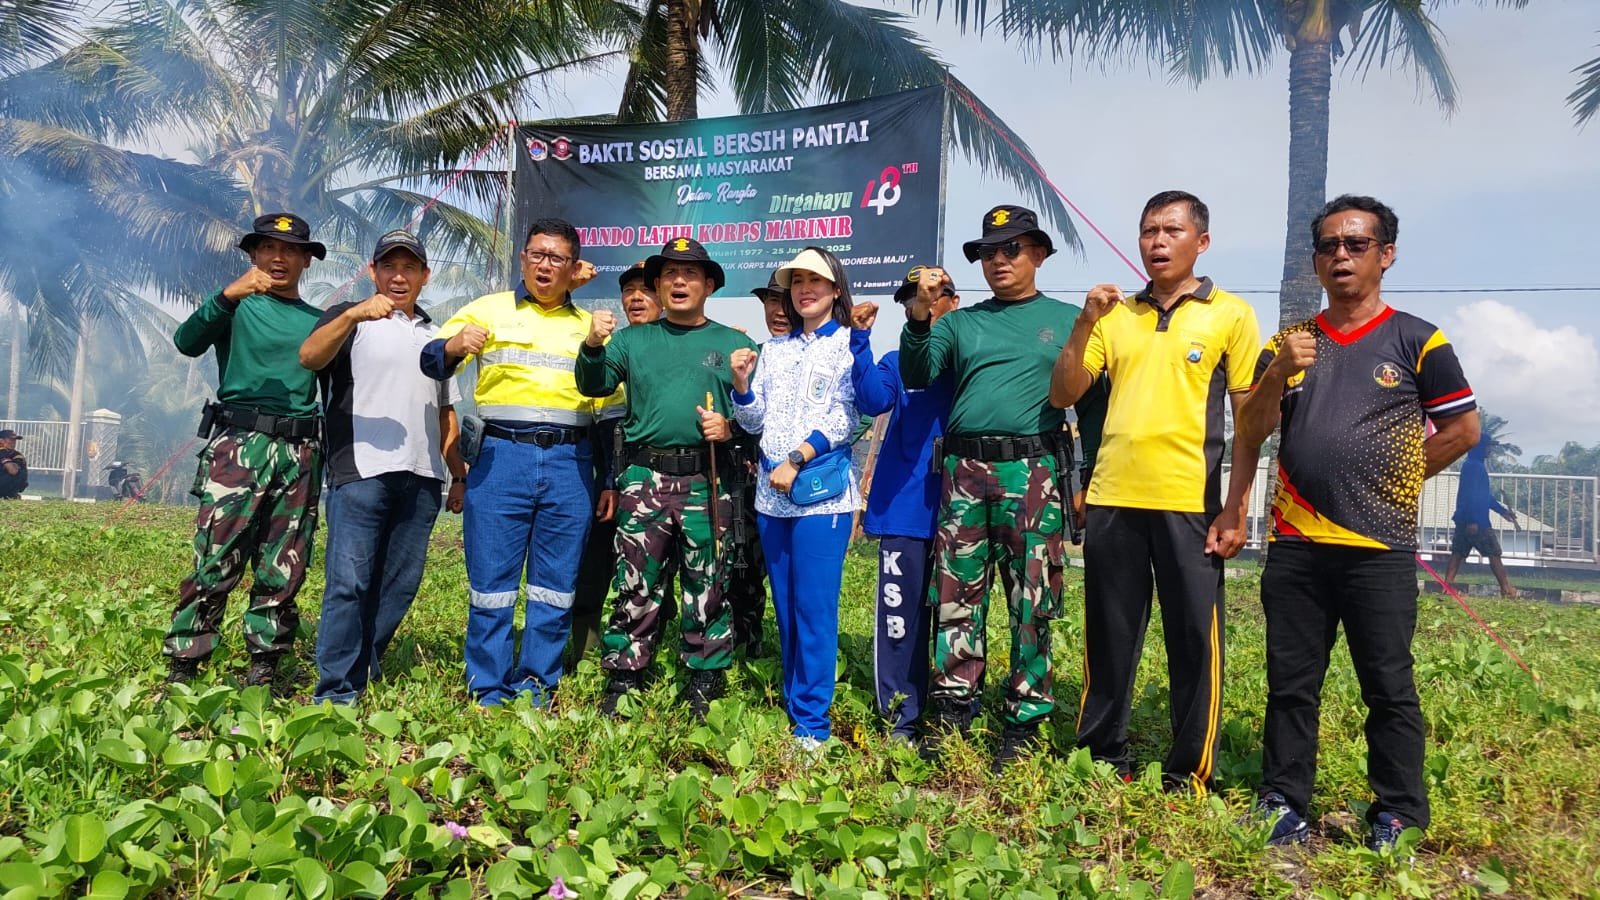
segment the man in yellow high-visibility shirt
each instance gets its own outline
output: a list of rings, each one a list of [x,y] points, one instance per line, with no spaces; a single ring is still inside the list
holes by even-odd
[[[591,432],[609,431],[624,411],[619,395],[591,400],[577,391],[572,374],[578,347],[590,329],[590,314],[574,305],[568,296],[581,267],[579,234],[568,222],[543,218],[532,223],[520,260],[523,280],[515,289],[478,298],[448,320],[422,354],[422,371],[441,380],[454,374],[466,360],[476,357],[479,367],[475,398],[483,421],[482,442],[470,464],[464,513],[465,550],[471,598],[465,646],[467,684],[481,706],[494,706],[528,691],[536,705],[545,703],[562,675],[562,652],[568,636],[579,561],[596,508],[594,446],[609,447],[609,440]],[[512,621],[524,572],[526,576],[526,623],[520,652],[516,652]],[[615,493],[600,496],[600,504],[614,503]]]

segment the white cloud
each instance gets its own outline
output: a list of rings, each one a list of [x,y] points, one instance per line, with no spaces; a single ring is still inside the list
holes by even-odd
[[[1529,314],[1496,301],[1487,300],[1466,304],[1452,314],[1445,327],[1481,405],[1508,420],[1513,442],[1521,446],[1528,456],[1553,452],[1569,439],[1588,445],[1600,440],[1600,405],[1594,401],[1600,394],[1600,351],[1593,337],[1572,326],[1541,328]]]

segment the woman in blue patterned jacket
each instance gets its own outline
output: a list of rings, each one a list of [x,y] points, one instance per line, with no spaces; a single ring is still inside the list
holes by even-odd
[[[765,555],[780,640],[785,702],[800,746],[813,750],[830,737],[829,711],[834,694],[838,636],[838,605],[843,562],[860,493],[851,467],[850,435],[858,418],[850,376],[853,359],[850,347],[851,299],[848,280],[838,260],[825,249],[810,246],[776,272],[777,282],[787,289],[785,309],[792,331],[766,343],[757,368],[755,351],[739,350],[732,355],[734,416],[744,430],[761,433],[761,467],[756,500],[760,538]]]

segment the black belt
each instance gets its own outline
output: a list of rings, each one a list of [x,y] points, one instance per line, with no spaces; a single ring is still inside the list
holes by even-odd
[[[218,420],[223,426],[239,428],[288,439],[303,439],[319,437],[320,432],[320,420],[316,417],[293,417],[264,414],[253,410],[236,407],[222,406],[217,411]]]
[[[642,466],[662,474],[672,476],[688,476],[706,473],[709,469],[709,457],[707,451],[701,448],[658,448],[645,447],[632,449],[627,458],[631,464]]]
[[[1047,432],[1042,434],[1014,436],[971,436],[945,435],[943,439],[943,449],[946,454],[959,456],[985,462],[1017,460],[1042,457],[1053,454],[1062,435],[1058,432]]]
[[[529,430],[516,430],[490,422],[485,424],[484,435],[529,444],[545,449],[561,444],[577,444],[588,435],[586,431],[565,426],[547,425],[541,424],[529,426]]]

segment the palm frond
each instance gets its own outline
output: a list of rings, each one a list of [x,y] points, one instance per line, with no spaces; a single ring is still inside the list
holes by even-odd
[[[1568,105],[1572,106],[1577,124],[1584,124],[1600,110],[1600,56],[1572,70],[1581,77],[1577,87],[1566,99]]]
[[[1380,0],[1366,7],[1367,23],[1355,41],[1356,51],[1347,62],[1365,75],[1375,67],[1388,67],[1392,59],[1416,74],[1420,84],[1426,82],[1438,104],[1448,113],[1455,109],[1457,101],[1455,80],[1444,54],[1443,37],[1427,13],[1423,0]]]
[[[70,0],[13,0],[0,6],[0,75],[9,75],[29,68],[33,61],[54,55],[69,46],[74,37],[79,4]]]

